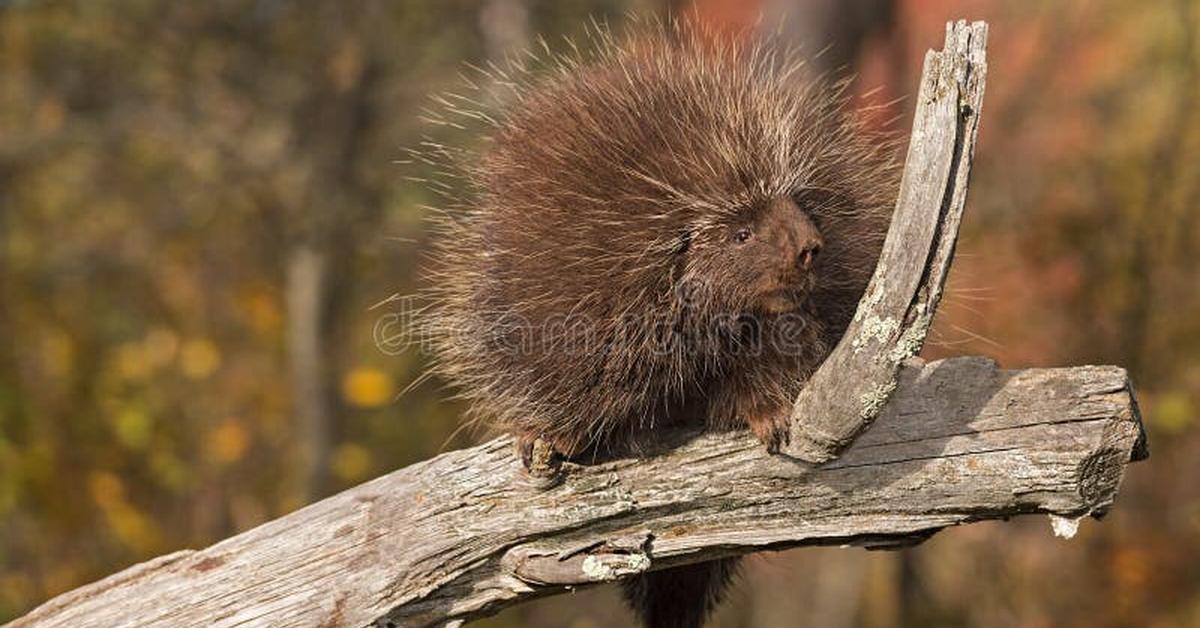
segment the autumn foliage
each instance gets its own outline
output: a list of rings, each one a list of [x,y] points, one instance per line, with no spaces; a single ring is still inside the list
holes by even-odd
[[[438,201],[433,166],[407,160],[407,146],[474,141],[472,134],[423,122],[430,96],[458,86],[464,65],[497,62],[543,35],[554,50],[595,16],[620,29],[627,11],[656,12],[664,2],[612,0],[408,0],[398,3],[4,1],[0,0],[0,622],[52,596],[159,553],[206,545],[296,508],[311,499],[481,437],[458,426],[459,407],[435,381],[418,382],[426,357],[419,352],[380,350],[377,338],[389,295],[410,293],[429,234],[422,219]],[[1131,468],[1115,510],[1101,523],[1085,522],[1073,541],[1056,540],[1044,518],[950,529],[919,548],[896,553],[809,549],[755,558],[718,626],[1197,626],[1200,622],[1200,268],[1200,10],[1194,0],[1007,2],[1000,0],[796,0],[776,33],[839,37],[862,94],[890,102],[902,132],[924,49],[940,46],[946,19],[987,19],[991,25],[988,89],[963,238],[927,357],[987,353],[1009,367],[1111,362],[1131,369],[1150,433],[1151,460]],[[603,589],[519,607],[487,621],[490,626],[610,626],[618,597]],[[732,3],[719,3],[717,18],[752,24]],[[312,398],[324,407],[301,425],[298,400]],[[297,361],[302,347],[316,348],[316,364]],[[304,309],[316,325],[298,325]]]

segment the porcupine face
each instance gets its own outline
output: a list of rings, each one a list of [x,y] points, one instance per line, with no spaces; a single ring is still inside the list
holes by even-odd
[[[835,331],[848,320],[873,267],[891,199],[890,145],[869,136],[840,112],[842,103],[829,87],[798,79],[793,71],[754,49],[713,51],[682,38],[682,42],[658,38],[606,45],[594,62],[565,64],[556,75],[522,88],[470,171],[478,199],[449,224],[437,257],[434,317],[455,335],[435,336],[442,373],[457,381],[481,412],[514,429],[567,434],[594,441],[623,424],[653,426],[670,405],[719,369],[711,355],[694,354],[687,337],[731,316],[806,316]]]
[[[817,283],[815,264],[824,242],[813,216],[802,207],[803,195],[797,197],[781,196],[759,201],[723,219],[700,240],[688,257],[688,265],[696,282],[711,293],[712,307],[731,314],[769,316],[798,311]]]

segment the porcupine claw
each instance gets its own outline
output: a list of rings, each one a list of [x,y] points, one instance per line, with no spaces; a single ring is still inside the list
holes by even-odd
[[[751,430],[765,446],[769,453],[776,455],[789,440],[790,407],[750,417],[747,422]]]
[[[540,486],[547,488],[560,482],[562,462],[565,456],[560,452],[546,439],[539,434],[533,433],[516,434],[515,441],[517,452],[528,475]]]

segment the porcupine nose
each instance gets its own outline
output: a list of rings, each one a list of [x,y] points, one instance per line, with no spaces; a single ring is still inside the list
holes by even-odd
[[[795,252],[795,267],[801,271],[807,271],[811,269],[817,256],[824,244],[820,231],[809,213],[801,209],[791,220],[791,227],[790,242]]]
[[[810,270],[816,258],[822,247],[823,243],[819,236],[815,236],[802,242],[800,246],[796,261],[798,268],[805,271]]]

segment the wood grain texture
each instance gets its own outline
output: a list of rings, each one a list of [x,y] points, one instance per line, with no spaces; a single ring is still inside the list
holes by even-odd
[[[949,268],[965,204],[967,185],[982,104],[986,71],[986,23],[948,23],[944,51],[927,53],[897,205],[876,270],[847,333],[799,394],[793,408],[789,438],[781,453],[817,464],[832,459],[874,420],[896,387],[899,364],[919,352],[938,303]]]
[[[584,466],[568,463],[562,484],[544,490],[527,483],[508,438],[446,454],[392,473],[200,551],[183,551],[159,558],[55,598],[9,627],[208,626],[438,626],[485,615],[517,602],[643,571],[735,554],[813,544],[850,544],[883,547],[916,543],[946,526],[1029,513],[1050,513],[1069,518],[1101,514],[1111,506],[1127,462],[1143,451],[1140,421],[1124,370],[1103,366],[1007,371],[982,358],[965,358],[926,364],[911,362],[902,369],[898,390],[873,427],[835,462],[819,467],[768,454],[749,433],[680,434],[649,458],[615,460]]]

